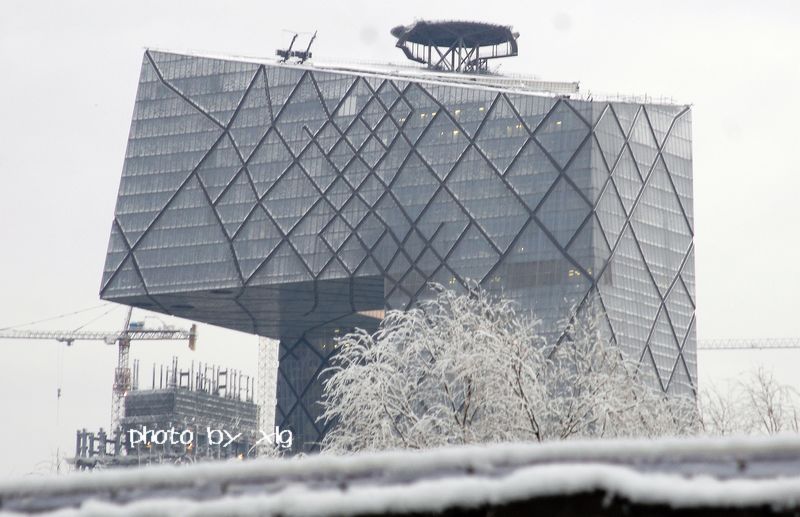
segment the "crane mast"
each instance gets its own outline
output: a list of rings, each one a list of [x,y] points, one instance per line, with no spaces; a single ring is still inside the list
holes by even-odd
[[[118,348],[118,359],[114,374],[112,393],[111,430],[117,430],[124,411],[124,403],[125,397],[131,388],[131,372],[129,362],[131,342],[145,340],[184,340],[188,341],[190,349],[194,350],[196,341],[196,325],[193,324],[189,330],[179,329],[167,327],[158,329],[145,329],[142,323],[135,323],[131,322],[132,312],[132,307],[128,309],[122,331],[102,331],[34,330],[30,331],[18,330],[0,330],[0,339],[50,339],[70,345],[79,340],[103,341],[107,344],[112,345],[116,343]]]

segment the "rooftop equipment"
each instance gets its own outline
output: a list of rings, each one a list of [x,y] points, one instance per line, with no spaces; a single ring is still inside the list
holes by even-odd
[[[518,52],[517,41],[520,33],[512,32],[511,27],[486,23],[457,21],[418,21],[409,26],[398,26],[391,29],[391,34],[398,39],[396,46],[402,50],[408,59],[427,65],[429,69],[454,72],[488,73],[488,59],[517,56]]]

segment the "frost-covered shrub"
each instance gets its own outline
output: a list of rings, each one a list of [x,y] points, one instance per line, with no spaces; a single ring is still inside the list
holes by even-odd
[[[697,426],[695,399],[665,396],[639,375],[637,366],[623,357],[602,330],[602,315],[594,303],[568,321],[566,337],[556,346],[541,335],[538,319],[517,311],[512,301],[494,297],[473,284],[464,295],[433,285],[434,296],[410,311],[389,311],[374,334],[359,330],[340,338],[323,394],[323,419],[333,423],[322,444],[324,450],[339,452],[393,448],[426,448],[450,444],[563,439],[576,437],[649,436],[693,433]]]

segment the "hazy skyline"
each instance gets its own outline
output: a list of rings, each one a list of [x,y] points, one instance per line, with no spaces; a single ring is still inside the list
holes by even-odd
[[[794,199],[800,187],[800,171],[794,156],[795,121],[800,115],[800,35],[800,4],[789,1],[748,2],[734,1],[492,2],[314,2],[299,9],[263,2],[193,2],[4,2],[0,6],[0,175],[3,195],[0,204],[0,289],[0,328],[97,305],[99,287],[144,47],[270,57],[292,37],[285,29],[319,33],[312,52],[318,61],[404,61],[388,30],[416,19],[464,19],[511,24],[519,34],[519,57],[503,61],[501,72],[535,75],[547,80],[580,81],[583,92],[664,95],[693,105],[693,124],[698,338],[800,336],[795,309],[800,280],[790,269],[800,261],[800,245],[794,240],[800,220]],[[75,428],[108,426],[115,347],[83,342],[69,349],[50,342],[0,341],[0,477],[31,472],[57,442],[72,454]],[[255,374],[256,337],[202,325],[198,351],[190,356],[184,344],[134,345],[133,356],[146,365],[175,356],[239,367]],[[789,381],[800,351],[764,352],[704,352],[699,357],[699,382],[721,378],[763,359]],[[123,323],[121,309],[96,324],[114,329]],[[61,370],[63,392],[57,432],[55,394]],[[41,324],[42,328],[73,328],[87,319]]]

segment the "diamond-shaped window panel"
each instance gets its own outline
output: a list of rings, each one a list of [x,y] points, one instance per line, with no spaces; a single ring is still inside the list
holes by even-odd
[[[399,96],[398,90],[391,80],[385,80],[381,85],[376,92],[382,103],[387,109],[391,108],[396,101],[398,100]]]
[[[368,103],[361,115],[362,120],[365,122],[370,129],[375,129],[378,124],[387,113],[377,98],[373,97]]]
[[[309,133],[315,134],[328,119],[321,100],[310,76],[306,75],[297,86],[283,107],[280,113],[276,114],[274,126],[291,148],[295,154],[300,152],[310,139]]]
[[[461,204],[465,206],[471,216],[489,235],[498,248],[505,249],[528,219],[529,215],[528,211],[509,191],[508,187],[495,170],[475,149],[471,148],[465,157],[457,166],[448,180],[447,185]]]
[[[573,110],[566,101],[562,100],[550,115],[539,126],[535,131],[534,136],[562,168],[566,166],[590,131],[587,125]]]
[[[436,115],[417,145],[417,149],[434,170],[440,178],[444,179],[469,143],[468,139],[455,125],[446,112],[440,111]]]
[[[343,137],[339,131],[332,122],[328,121],[315,135],[315,139],[318,145],[323,149],[326,154],[330,152],[334,145],[340,141]]]
[[[387,227],[394,241],[398,241],[403,237],[410,227],[409,221],[405,211],[399,206],[395,193],[390,193],[380,199],[376,206],[376,213],[383,221],[391,221],[391,226]]]
[[[354,195],[341,211],[341,215],[350,223],[353,228],[357,227],[358,225],[368,212],[369,208],[366,204]]]
[[[640,105],[628,103],[613,103],[612,105],[615,114],[625,135],[628,135],[632,127],[634,120],[639,116],[643,116],[640,111],[641,109]]]
[[[341,100],[333,114],[333,119],[337,126],[343,130],[350,125],[356,116],[363,110],[367,103],[372,97],[372,93],[364,82],[363,78],[359,78],[351,88],[346,96]]]
[[[393,180],[397,172],[408,157],[412,149],[402,137],[398,137],[391,145],[382,160],[376,165],[375,170],[377,174],[385,184],[389,185]]]
[[[375,214],[370,211],[360,224],[359,235],[364,244],[368,249],[372,250],[385,229],[383,223]]]
[[[243,172],[235,179],[231,185],[220,197],[216,203],[215,208],[223,223],[228,236],[232,237],[236,232],[245,219],[256,206],[257,199],[247,179],[246,174]]]
[[[396,283],[407,274],[407,273],[412,267],[411,263],[407,257],[404,249],[400,249],[395,255],[392,260],[388,265],[386,272],[388,277]]]
[[[636,117],[629,141],[629,144],[643,177],[646,177],[652,166],[657,154],[658,145],[655,140],[644,110]]]
[[[651,278],[646,265],[640,253],[634,236],[630,228],[627,226],[611,260],[611,280],[614,285],[622,287],[626,292],[635,293],[636,305],[636,313],[645,316],[647,321],[651,321],[655,316],[661,301],[658,291]],[[636,332],[635,337],[645,340],[647,331],[641,329],[631,329],[630,332]],[[626,271],[624,278],[615,273]]]
[[[247,167],[252,177],[258,193],[259,197],[263,196],[266,191],[273,186],[278,179],[288,168],[292,164],[293,158],[289,150],[280,139],[274,130],[270,130],[260,145],[247,162]]]
[[[610,105],[609,104],[602,117],[595,127],[595,134],[609,170],[613,168],[617,158],[625,141],[623,131]]]
[[[627,146],[623,150],[619,160],[612,174],[612,181],[624,205],[626,212],[630,213],[634,202],[637,198],[642,188],[643,184],[635,161]],[[614,191],[610,184],[607,190]],[[609,195],[608,191],[605,195]]]
[[[359,153],[363,160],[372,168],[381,158],[386,151],[385,147],[381,143],[378,138],[374,136],[370,136],[366,144],[361,148]]]
[[[320,191],[325,191],[328,187],[338,175],[338,174],[327,158],[316,145],[310,145],[300,158],[299,162],[318,187]]]
[[[416,260],[423,252],[426,249],[427,245],[426,241],[420,236],[418,231],[412,229],[405,238],[403,245],[403,248],[408,255],[416,262]]]
[[[374,175],[370,174],[362,183],[358,190],[362,198],[372,207],[380,197],[385,193],[386,189]]]
[[[353,194],[353,190],[343,178],[337,178],[326,193],[326,198],[338,211],[348,201]]]
[[[347,141],[343,138],[332,148],[329,154],[329,157],[335,166],[341,171],[353,160],[355,154]]]
[[[656,136],[657,142],[660,146],[662,144],[675,116],[679,113],[682,107],[675,106],[650,105],[645,108],[650,123]]]
[[[353,86],[357,79],[351,76],[325,73],[316,73],[310,72],[318,86],[326,107],[328,113],[334,113],[348,90]]]
[[[124,168],[120,185],[116,217],[132,245],[136,242],[173,195],[186,180],[222,135],[222,129],[190,104],[158,80],[138,89],[134,120],[149,122],[131,124],[130,144],[127,149]],[[181,120],[180,129],[175,128],[162,135],[163,128],[154,135],[151,128],[164,126],[162,124],[152,125],[160,117],[159,113],[170,113],[175,120]],[[148,60],[143,66],[143,75],[156,74]],[[143,182],[143,177],[152,177],[157,174],[158,182]],[[143,140],[148,142],[157,141],[159,145],[142,145]]]
[[[202,162],[197,169],[197,173],[202,183],[206,189],[212,201],[216,201],[220,194],[228,185],[236,174],[242,167],[242,162],[235,150],[229,136],[225,135],[217,144],[217,145]]]
[[[336,216],[326,227],[322,234],[325,240],[334,250],[338,250],[348,236],[352,233],[352,229],[342,217]]]
[[[439,110],[439,106],[431,98],[428,93],[424,91],[422,87],[416,84],[412,84],[408,89],[404,96],[414,108],[413,112],[408,114],[406,121],[396,120],[401,123],[404,133],[413,144],[416,141],[422,132],[431,122]]]
[[[388,147],[392,146],[395,140],[400,141],[403,139],[398,138],[399,132],[398,124],[390,118],[385,118],[378,126],[375,131],[375,136],[380,140],[383,145]]]
[[[134,253],[146,285],[155,292],[167,290],[177,291],[215,288],[240,284],[227,238],[196,178],[192,178],[181,190],[175,199],[164,211],[162,216],[154,222],[148,233],[144,235]],[[203,235],[202,241],[198,241],[198,235]],[[180,267],[189,264],[193,267]]]
[[[318,274],[332,256],[329,246],[323,241],[320,235],[323,228],[335,215],[332,208],[324,203],[319,203],[303,218],[289,239],[302,258],[307,263],[314,274]]]
[[[284,232],[288,232],[310,208],[318,199],[318,195],[310,181],[303,173],[298,166],[294,165],[278,182],[274,189],[266,196],[263,202],[264,206],[277,222]]]
[[[104,267],[103,278],[102,284],[105,286],[110,275],[119,267],[121,262],[128,256],[128,246],[116,223],[112,225],[107,255]]]
[[[591,209],[584,200],[567,181],[562,178],[555,187],[548,195],[537,214],[539,219],[555,237],[558,242],[563,246],[571,239]]]
[[[677,282],[666,300],[666,307],[671,320],[679,339],[682,341],[689,330],[689,326],[694,313],[694,307],[690,298],[681,282]]]
[[[601,229],[612,247],[616,243],[626,219],[626,214],[622,205],[613,186],[609,185],[600,200],[597,206],[596,213],[601,225]]]
[[[256,267],[264,261],[272,251],[282,240],[282,236],[279,230],[266,214],[263,208],[258,207],[245,222],[233,241],[233,247],[243,275],[245,279],[249,278],[253,273]]]
[[[512,186],[524,201],[530,210],[534,210],[558,176],[558,171],[541,149],[535,142],[529,141],[522,150],[518,158],[506,172],[505,178]]]
[[[432,248],[443,258],[448,254],[469,223],[469,218],[446,190],[442,189],[438,193],[429,206],[417,225],[417,229],[428,239],[430,239]]]
[[[600,235],[595,240],[595,234],[597,230],[597,222],[592,215],[583,225],[575,235],[567,247],[567,252],[586,272],[590,277],[594,278],[610,255],[610,251],[605,244],[605,243]]]
[[[370,169],[360,160],[356,159],[349,164],[342,173],[342,177],[356,190],[370,173]]]
[[[496,263],[500,257],[475,225],[472,225],[454,248],[448,262],[463,279],[469,279],[481,281]]]
[[[405,210],[414,221],[417,217],[434,194],[440,185],[439,181],[414,153],[406,162],[402,169],[397,174],[392,189],[393,194],[397,197]]]
[[[264,72],[260,69],[245,96],[230,126],[230,133],[245,159],[252,153],[256,145],[272,122],[270,108],[268,100]]]
[[[357,118],[346,130],[345,136],[355,149],[359,149],[365,141],[370,136],[370,130],[360,118]]]
[[[146,52],[151,57],[161,73],[164,80],[199,107],[202,111],[210,115],[224,127],[228,124],[258,70],[258,65],[237,61],[185,56],[180,56],[179,60],[191,66],[182,66],[174,61],[175,55],[152,51]],[[195,73],[187,73],[191,69],[213,70],[215,72],[198,81]]]
[[[417,266],[425,275],[426,279],[430,280],[433,275],[441,268],[442,262],[431,249],[427,249],[416,261]]]
[[[265,261],[262,265],[258,266],[251,276],[246,280],[246,284],[255,286],[260,285],[273,285],[280,282],[302,282],[312,280],[312,277],[306,264],[290,246],[288,241],[284,240],[277,247],[270,255],[269,260]]]
[[[512,160],[517,154],[522,146],[529,137],[529,133],[521,120],[517,117],[509,103],[501,94],[489,111],[476,139],[476,143],[484,153],[501,172],[505,172]]]
[[[104,290],[110,290],[123,296],[133,296],[146,294],[146,290],[141,278],[135,269],[132,257],[128,256],[123,262],[106,286]]]
[[[659,160],[632,217],[631,222],[646,259],[662,293],[666,292],[678,273],[680,266],[692,240],[692,234],[681,211],[676,197],[668,181],[667,172],[663,167],[663,163]]]
[[[391,107],[390,105],[390,117],[401,127],[410,122],[408,119],[413,111],[407,100],[401,96],[398,101],[397,99]]]
[[[664,386],[666,386],[670,378],[678,356],[678,344],[676,341],[667,317],[666,313],[662,310],[658,317],[653,334],[649,342],[649,346],[658,368],[658,372]]]

